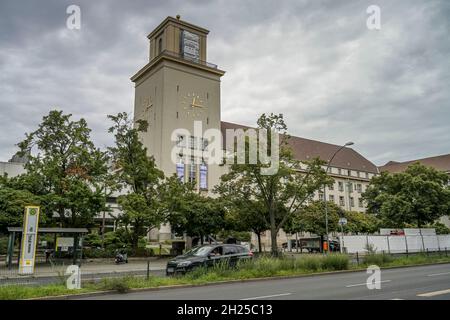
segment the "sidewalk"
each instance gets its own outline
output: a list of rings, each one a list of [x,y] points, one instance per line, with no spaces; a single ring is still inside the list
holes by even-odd
[[[166,265],[169,258],[130,258],[129,263],[119,264],[115,264],[113,259],[91,259],[82,262],[81,266],[82,274],[85,275],[124,273],[141,272],[145,272],[147,269],[147,261],[150,261],[150,271],[156,271],[165,270]],[[31,277],[35,278],[40,277],[56,277],[64,273],[70,263],[68,260],[66,265],[60,265],[52,266],[48,264],[38,264],[35,268],[35,274],[28,276],[24,276],[18,275],[17,265],[14,265],[10,271],[4,267],[0,268],[0,279],[22,278]]]

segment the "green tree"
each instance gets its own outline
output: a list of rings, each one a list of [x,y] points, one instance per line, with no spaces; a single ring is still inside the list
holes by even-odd
[[[243,201],[242,197],[236,197],[231,199],[229,204],[224,207],[226,209],[225,222],[225,229],[231,231],[242,232],[251,231],[257,236],[259,253],[262,251],[261,236],[262,233],[269,229],[267,213],[264,213],[265,208],[263,203],[252,200]],[[262,217],[266,214],[266,218]]]
[[[21,227],[23,223],[24,209],[26,205],[39,205],[40,201],[38,197],[26,190],[18,190],[11,188],[7,187],[0,183],[0,234],[7,232],[7,227],[12,226]],[[43,223],[44,216],[40,214],[40,222]]]
[[[295,159],[288,145],[289,137],[286,133],[287,128],[281,115],[272,114],[267,117],[264,113],[257,121],[259,130],[264,129],[268,135],[268,148],[270,157],[274,156],[272,149],[276,152],[277,146],[271,148],[272,134],[280,134],[278,170],[267,176],[261,169],[267,169],[269,165],[264,164],[259,158],[256,164],[232,164],[228,173],[222,176],[220,186],[215,190],[222,196],[231,193],[241,198],[241,203],[250,199],[263,205],[263,209],[260,213],[264,221],[269,227],[271,234],[271,244],[272,254],[278,254],[277,235],[288,219],[302,208],[324,184],[328,184],[332,181],[326,174],[323,168],[324,162],[316,158],[307,162],[302,162]],[[249,150],[249,139],[245,147]]]
[[[200,195],[194,192],[190,192],[184,196],[184,199],[181,206],[178,210],[178,216],[172,216],[169,219],[172,229],[176,233],[181,235],[185,233],[188,236],[192,237],[199,236],[203,245],[203,238],[208,235],[213,235],[220,231],[224,226],[224,221],[225,211],[218,200],[210,197]]]
[[[343,228],[344,232],[350,232],[355,234],[362,233],[374,233],[378,231],[381,226],[381,222],[378,218],[373,215],[362,212],[350,211],[346,211],[345,216],[347,219],[347,224]]]
[[[432,223],[439,218],[450,213],[450,190],[448,186],[449,177],[446,173],[437,171],[433,168],[424,166],[418,162],[409,166],[404,172],[398,173],[390,173],[384,172],[380,175],[373,178],[367,190],[363,196],[367,203],[367,211],[378,216],[382,221],[385,227],[389,227],[400,228],[409,223],[416,223],[419,228],[425,224]]]
[[[167,218],[165,214],[167,210],[162,210],[159,191],[164,180],[164,175],[162,171],[157,168],[153,157],[147,156],[147,150],[143,145],[139,138],[139,134],[146,131],[148,126],[147,122],[143,120],[139,120],[134,124],[126,113],[120,113],[116,115],[109,115],[108,118],[113,122],[113,126],[108,130],[115,136],[115,146],[109,148],[113,162],[114,176],[119,187],[127,193],[118,197],[118,202],[124,211],[118,218],[119,223],[123,225],[129,237],[134,250],[138,248],[139,238],[148,233],[151,229],[159,227]]]
[[[285,231],[293,233],[303,231],[313,233],[321,237],[322,241],[324,235],[326,235],[325,205],[323,201],[311,201],[308,205],[294,215],[292,217]],[[340,231],[339,222],[339,218],[344,217],[346,212],[341,208],[332,202],[327,202],[328,218],[328,232]]]
[[[107,174],[107,154],[96,148],[90,138],[90,131],[85,120],[73,121],[70,114],[65,114],[61,111],[51,111],[48,115],[43,117],[43,120],[36,131],[26,135],[26,139],[18,144],[21,156],[27,155],[29,160],[25,166],[27,173],[16,178],[10,183],[17,189],[25,189],[36,195],[39,195],[48,220],[52,220],[56,212],[59,225],[67,227],[86,226],[91,225],[96,214],[105,210],[106,199],[104,190]]]

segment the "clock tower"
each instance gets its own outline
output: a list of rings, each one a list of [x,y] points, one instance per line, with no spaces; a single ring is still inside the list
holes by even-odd
[[[134,119],[145,119],[149,125],[147,132],[141,135],[142,141],[149,154],[154,157],[157,165],[168,176],[175,174],[183,181],[189,181],[194,182],[199,192],[210,192],[213,186],[218,183],[222,169],[217,165],[206,165],[200,155],[191,156],[186,160],[183,149],[207,148],[208,141],[204,141],[203,137],[194,135],[194,123],[201,123],[203,131],[214,128],[220,130],[220,81],[225,72],[221,70],[214,64],[207,62],[207,40],[208,30],[184,21],[178,17],[168,17],[153,30],[148,36],[150,44],[149,57],[149,62],[131,78],[135,85]],[[180,141],[173,141],[173,133],[181,129],[190,133],[176,138]],[[172,155],[173,147],[180,147],[181,152],[178,160],[174,161]]]

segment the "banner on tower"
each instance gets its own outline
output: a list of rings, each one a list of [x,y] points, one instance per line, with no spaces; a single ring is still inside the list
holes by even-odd
[[[198,62],[200,58],[200,49],[199,51],[200,43],[200,37],[197,35],[192,33],[185,30],[183,30],[181,34],[182,40],[181,42],[182,46],[181,46],[183,57],[186,59],[193,60]]]

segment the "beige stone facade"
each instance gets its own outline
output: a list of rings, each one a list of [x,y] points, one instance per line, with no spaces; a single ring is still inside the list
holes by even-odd
[[[194,122],[200,121],[204,131],[208,129],[221,130],[243,128],[245,127],[221,121],[220,87],[221,79],[225,72],[207,61],[207,36],[209,31],[181,20],[168,17],[149,34],[149,62],[131,78],[135,85],[134,119],[146,119],[149,124],[149,129],[141,138],[150,155],[154,156],[157,165],[167,175],[178,174],[185,182],[195,178],[199,192],[211,193],[212,187],[218,183],[221,175],[227,171],[227,166],[212,164],[206,166],[206,183],[205,180],[205,166],[201,167],[203,154],[199,153],[189,157],[191,161],[196,160],[194,165],[182,158],[196,144],[211,143],[194,134]],[[348,210],[364,211],[364,205],[361,200],[361,193],[365,190],[370,179],[378,171],[374,165],[355,151],[347,148],[334,160],[335,165],[331,168],[330,173],[336,180],[333,188],[326,190],[326,198]],[[306,160],[317,156],[327,161],[339,146],[293,136],[292,143],[294,153],[299,160]],[[170,226],[162,226],[160,230],[151,232],[151,238],[161,240],[171,238]],[[179,128],[186,129],[188,133],[181,140],[173,133]],[[174,161],[173,151],[175,147],[181,156]],[[281,231],[280,242],[285,242],[285,235]],[[320,199],[324,195],[317,193],[316,198]]]

